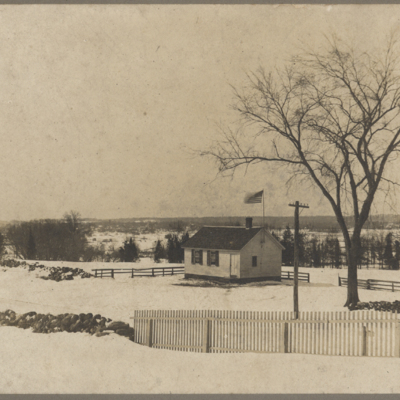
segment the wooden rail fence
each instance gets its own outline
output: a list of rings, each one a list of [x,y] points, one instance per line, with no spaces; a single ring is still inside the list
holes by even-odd
[[[114,274],[130,274],[132,278],[136,277],[151,276],[149,277],[162,276],[184,274],[184,266],[173,267],[167,267],[147,268],[143,269],[125,268],[115,269],[117,268],[112,268],[92,269],[95,273],[95,277],[103,278],[108,277],[114,278]]]
[[[294,278],[294,272],[292,271],[281,271],[281,279],[286,279],[293,280]],[[310,282],[310,273],[298,272],[298,277],[299,281],[303,281]]]
[[[136,277],[151,276],[166,276],[173,275],[184,274],[184,266],[173,267],[161,267],[141,269],[127,268],[110,268],[92,269],[95,273],[95,277],[105,278],[108,277],[114,278],[115,274],[130,274],[132,278]],[[293,280],[294,275],[294,271],[281,271],[281,279],[286,279]],[[310,282],[310,273],[303,273],[299,272],[299,280],[303,281]]]
[[[375,290],[391,290],[392,292],[396,291],[400,291],[400,282],[383,280],[370,279],[364,280],[358,279],[357,282],[357,286],[364,289]],[[339,276],[338,279],[339,286],[347,286],[348,282],[348,279]]]
[[[329,355],[361,356],[400,357],[400,321],[395,313],[371,311],[333,312],[300,312],[299,319],[295,320],[293,312],[214,311],[210,310],[197,311],[183,310],[137,310],[132,318],[135,332],[134,342],[156,348],[195,352],[227,353],[240,352],[271,353],[295,353]]]

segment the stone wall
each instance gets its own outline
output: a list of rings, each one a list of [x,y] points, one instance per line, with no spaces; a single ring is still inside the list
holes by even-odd
[[[13,326],[25,329],[31,328],[33,332],[38,333],[73,332],[71,333],[82,332],[97,336],[102,336],[113,333],[126,337],[133,341],[134,329],[127,324],[121,321],[112,321],[111,319],[103,317],[99,314],[93,315],[92,313],[84,314],[75,314],[69,313],[56,315],[48,314],[39,314],[33,311],[23,314],[17,314],[11,310],[7,310],[4,312],[0,312],[0,326]]]

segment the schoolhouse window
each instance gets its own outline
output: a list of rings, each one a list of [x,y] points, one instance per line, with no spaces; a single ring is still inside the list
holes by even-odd
[[[208,250],[207,253],[207,265],[210,266],[214,265],[215,266],[219,266],[219,252],[217,251],[212,251]]]
[[[203,251],[201,250],[194,250],[194,264],[198,264],[202,265],[203,263],[203,257],[202,255]]]
[[[218,260],[219,256],[218,258],[218,251],[211,251],[211,265],[219,266],[217,265],[219,265]]]
[[[257,267],[257,256],[252,256],[252,267]]]

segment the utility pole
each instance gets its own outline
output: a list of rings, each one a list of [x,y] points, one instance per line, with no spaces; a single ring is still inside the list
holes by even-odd
[[[298,319],[299,315],[298,291],[298,279],[299,257],[299,208],[309,208],[309,206],[304,204],[300,204],[298,200],[294,203],[288,205],[295,208],[294,219],[294,227],[295,231],[294,236],[294,290],[293,294],[294,308],[295,319]]]

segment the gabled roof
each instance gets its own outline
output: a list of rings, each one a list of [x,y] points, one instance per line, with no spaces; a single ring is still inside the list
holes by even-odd
[[[185,242],[181,247],[188,248],[195,248],[217,250],[240,250],[255,236],[263,229],[260,227],[255,228],[233,227],[202,227],[196,234]],[[280,243],[271,235],[267,233],[267,237],[271,238],[281,247]]]

